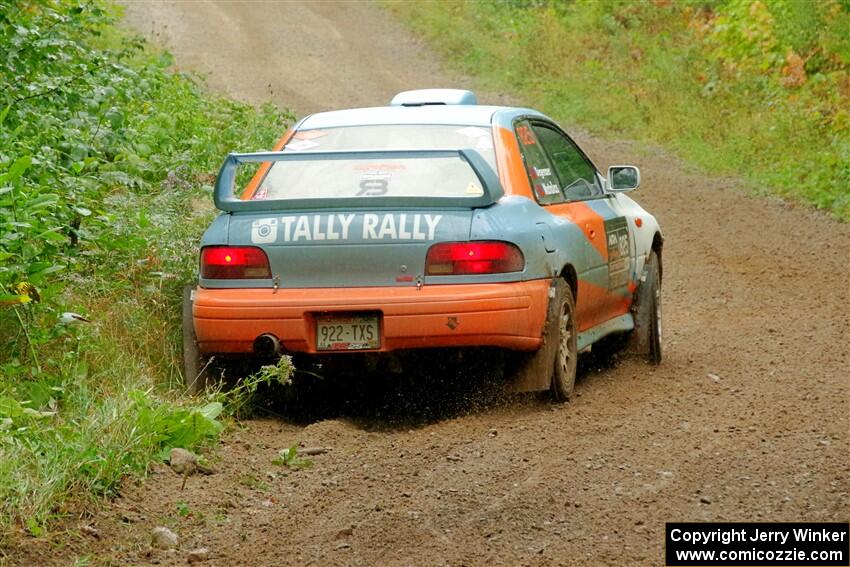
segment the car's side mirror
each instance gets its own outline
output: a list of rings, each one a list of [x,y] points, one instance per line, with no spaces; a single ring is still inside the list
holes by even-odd
[[[609,191],[616,192],[626,192],[636,190],[640,185],[640,171],[638,167],[627,165],[618,165],[609,167],[607,177],[608,187]]]

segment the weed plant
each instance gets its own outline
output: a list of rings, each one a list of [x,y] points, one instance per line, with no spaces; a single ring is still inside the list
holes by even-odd
[[[83,500],[113,493],[123,476],[142,474],[172,446],[195,448],[214,441],[221,429],[222,399],[189,401],[181,397],[179,313],[182,286],[196,277],[197,245],[201,232],[214,215],[210,187],[226,152],[268,149],[292,117],[271,106],[256,108],[209,94],[195,78],[171,71],[172,58],[117,29],[117,9],[99,0],[0,0],[0,188],[0,537],[22,528],[39,535],[50,518]],[[77,312],[92,322],[73,325],[60,323],[62,312]],[[39,292],[38,302],[17,293],[22,282],[30,282]]]

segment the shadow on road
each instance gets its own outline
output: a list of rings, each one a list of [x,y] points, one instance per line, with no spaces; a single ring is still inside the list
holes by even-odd
[[[505,353],[497,349],[481,349],[447,350],[442,349],[420,351],[390,358],[361,355],[329,357],[323,360],[294,359],[298,371],[290,387],[269,387],[259,392],[254,409],[261,415],[275,416],[289,422],[303,425],[322,420],[344,418],[366,430],[386,430],[419,427],[444,420],[510,406],[536,411],[553,403],[548,393],[517,394],[507,391],[508,378],[504,370],[510,363]],[[598,351],[580,356],[576,388],[581,388],[584,380],[615,365],[618,357],[607,351]]]

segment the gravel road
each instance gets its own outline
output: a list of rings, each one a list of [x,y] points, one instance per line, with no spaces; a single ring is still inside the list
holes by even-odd
[[[141,486],[131,486],[93,522],[102,538],[83,538],[63,550],[33,549],[29,560],[67,564],[68,554],[88,554],[99,562],[185,564],[189,549],[208,547],[210,565],[662,565],[665,521],[846,521],[850,516],[848,409],[850,380],[848,284],[850,229],[821,214],[772,199],[746,196],[735,179],[704,177],[659,150],[589,136],[568,126],[601,167],[620,162],[639,164],[645,181],[635,197],[657,215],[665,231],[665,292],[666,358],[660,368],[625,359],[608,368],[586,368],[577,385],[578,398],[564,407],[533,398],[451,404],[452,377],[387,386],[383,395],[351,382],[323,392],[338,403],[300,421],[279,417],[250,421],[227,436],[211,475],[183,479],[165,468]],[[437,86],[475,87],[472,80],[446,71],[435,56],[384,13],[367,4],[351,2],[282,3],[278,2],[127,2],[128,23],[170,48],[180,68],[206,72],[211,87],[252,103],[270,100],[303,113],[335,108],[384,104],[398,90]],[[279,450],[295,442],[332,448],[305,470],[288,471],[271,463]],[[180,538],[177,551],[145,551],[151,528],[167,522]],[[502,94],[480,93],[485,102],[508,100]]]

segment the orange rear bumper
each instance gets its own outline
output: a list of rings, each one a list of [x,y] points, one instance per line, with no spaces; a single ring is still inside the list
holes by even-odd
[[[194,322],[200,350],[205,353],[252,353],[255,339],[266,332],[277,336],[286,352],[317,353],[315,315],[332,312],[381,312],[381,352],[403,349],[457,346],[493,346],[519,350],[539,349],[547,309],[549,280],[535,280],[527,282],[483,284],[431,285],[418,290],[414,287],[400,287],[292,289],[197,289],[193,306]]]

